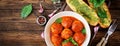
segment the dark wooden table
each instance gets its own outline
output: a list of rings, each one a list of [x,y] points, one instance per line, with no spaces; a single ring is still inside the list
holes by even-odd
[[[42,35],[40,34],[44,31],[44,27],[46,26],[41,26],[36,23],[36,18],[33,13],[33,11],[26,19],[22,19],[20,16],[21,8],[26,5],[30,3],[34,4],[33,5],[34,10],[33,8],[33,10],[37,11],[39,8],[39,1],[41,0],[0,0],[0,46],[46,46],[46,44],[43,38],[42,39],[40,35]],[[120,22],[120,0],[111,0],[111,4],[109,8],[110,10],[111,16],[112,14],[112,19],[118,19],[118,22]],[[107,46],[120,46],[120,26],[119,24],[116,30],[110,37],[108,41]],[[49,14],[55,9],[52,4],[50,0],[45,0],[45,3],[43,3],[43,8],[44,6],[45,11],[44,15],[47,16]],[[96,36],[91,45],[91,46],[95,46],[101,39],[105,34],[107,31],[107,29],[104,29],[100,28],[99,31]],[[39,13],[38,15],[40,15]],[[67,8],[66,9],[67,11]]]

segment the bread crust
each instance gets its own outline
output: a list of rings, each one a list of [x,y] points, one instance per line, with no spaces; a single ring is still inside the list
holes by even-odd
[[[99,17],[100,18],[99,25],[103,28],[108,28],[110,25],[112,21],[111,16],[111,15],[107,6],[106,3],[104,3],[100,6],[102,7],[104,7],[102,8],[106,11],[107,17],[107,18],[102,19]],[[93,8],[94,8],[93,4],[89,1],[91,0],[88,0],[89,6]],[[103,23],[100,21],[104,21],[108,23]]]
[[[80,14],[81,15],[86,19],[90,25],[95,26],[99,23],[99,19],[96,12],[95,11],[91,12],[91,14],[88,15],[85,15],[85,14],[81,13],[80,9],[79,12],[78,12],[78,9],[76,9],[76,7],[72,5],[71,4],[70,1],[76,1],[76,0],[66,0],[66,2],[68,5],[74,11]],[[86,4],[88,4],[83,1],[83,0],[78,0],[78,2],[83,4],[86,5],[89,10],[94,10]],[[84,16],[92,16],[91,18],[94,17],[95,19],[93,19],[91,20],[88,18]],[[78,6],[80,6],[81,4],[78,4]],[[97,21],[94,21],[96,19]],[[78,7],[81,8],[81,7]],[[91,15],[91,14],[93,14]],[[97,19],[96,18],[97,18]]]

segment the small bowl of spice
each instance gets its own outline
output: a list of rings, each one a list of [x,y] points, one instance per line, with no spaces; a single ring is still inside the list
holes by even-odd
[[[37,16],[37,21],[36,22],[40,25],[45,25],[46,22],[46,18],[43,16],[39,16],[38,18]]]

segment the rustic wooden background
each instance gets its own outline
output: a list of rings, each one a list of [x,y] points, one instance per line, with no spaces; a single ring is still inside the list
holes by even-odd
[[[20,16],[21,8],[26,5],[31,3],[33,4],[33,8],[35,8],[32,10],[37,11],[39,8],[39,1],[41,0],[0,0],[0,46],[46,46],[46,44],[43,38],[42,39],[40,35],[42,35],[40,34],[44,31],[44,27],[46,26],[41,26],[36,23],[36,18],[33,13],[33,12],[29,15],[31,16],[27,16],[29,17],[25,19],[20,18]],[[111,4],[109,8],[110,10],[111,16],[112,14],[112,19],[118,19],[118,22],[120,22],[120,0],[111,0]],[[120,46],[120,27],[119,24],[116,30],[110,37],[108,41],[108,42],[107,46]],[[55,9],[52,4],[50,0],[44,0],[46,1],[42,4],[45,10],[45,11],[44,15],[47,16],[49,14]],[[91,46],[95,46],[100,40],[102,36],[103,37],[107,31],[107,29],[103,29],[101,28],[97,34],[91,45]],[[69,7],[67,7],[66,10],[68,10],[67,8]],[[39,13],[38,15],[40,15]]]

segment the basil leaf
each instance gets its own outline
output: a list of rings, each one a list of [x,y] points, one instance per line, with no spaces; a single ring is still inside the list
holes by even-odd
[[[71,36],[70,38],[63,41],[62,44],[64,44],[68,42],[72,42],[75,46],[78,46],[78,44]]]
[[[57,18],[55,22],[57,23],[61,23],[62,22],[62,18],[58,18],[58,20]]]
[[[107,18],[107,16],[106,12],[103,8],[99,7],[97,9],[97,13],[100,18]]]
[[[90,0],[90,1],[96,9],[98,7],[100,6],[106,1],[104,0]]]
[[[66,43],[69,42],[69,39],[65,40],[61,43],[64,44]]]
[[[84,27],[82,30],[83,35],[84,34],[86,34],[86,29]]]
[[[78,46],[77,42],[71,37],[70,36],[69,41],[70,41],[76,46]]]
[[[25,19],[23,18],[25,18],[31,13],[32,9],[32,4],[31,4],[24,6],[22,9],[21,14],[21,18]]]

